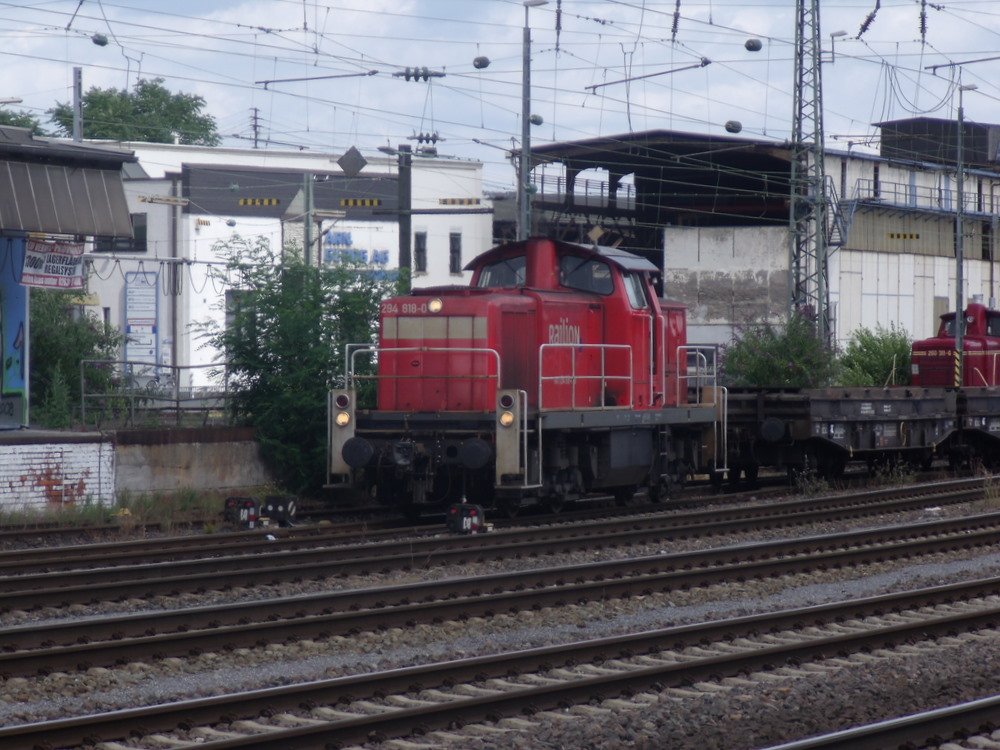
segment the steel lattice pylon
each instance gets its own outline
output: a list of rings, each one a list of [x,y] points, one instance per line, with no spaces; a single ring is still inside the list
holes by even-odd
[[[831,328],[829,313],[828,260],[826,232],[828,208],[824,190],[825,185],[819,0],[796,0],[795,64],[793,94],[793,125],[791,141],[789,239],[789,316],[797,311],[815,318],[818,337],[829,342]]]

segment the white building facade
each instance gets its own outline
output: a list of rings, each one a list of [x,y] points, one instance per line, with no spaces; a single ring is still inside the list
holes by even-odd
[[[843,346],[858,328],[896,325],[916,340],[936,335],[940,315],[955,308],[957,271],[956,252],[957,164],[922,162],[864,154],[827,152],[824,169],[836,188],[835,204],[845,229],[840,243],[829,246],[829,296],[834,337]],[[789,230],[779,226],[670,226],[663,229],[665,294],[689,305],[689,340],[717,344],[728,344],[741,324],[765,320],[778,323],[787,315]],[[997,265],[997,222],[1000,211],[1000,170],[980,167],[964,169],[963,192],[963,299],[995,306],[1000,280]]]
[[[396,274],[399,268],[398,175],[396,159],[376,158],[356,176],[344,175],[337,162],[340,155],[294,151],[282,152],[159,144],[130,143],[115,147],[134,151],[144,172],[124,180],[135,236],[133,242],[94,243],[88,265],[89,309],[126,335],[124,358],[129,362],[182,367],[180,387],[209,385],[209,372],[220,363],[220,353],[208,346],[202,333],[205,323],[225,324],[225,295],[237,282],[226,278],[218,245],[237,238],[247,242],[267,241],[274,250],[302,252],[306,199],[303,185],[311,179],[314,205],[310,263],[336,263],[343,257],[365,262],[373,273]],[[411,266],[413,287],[467,284],[470,276],[461,270],[467,262],[492,246],[492,214],[481,190],[482,165],[477,162],[444,158],[413,158],[411,176]]]

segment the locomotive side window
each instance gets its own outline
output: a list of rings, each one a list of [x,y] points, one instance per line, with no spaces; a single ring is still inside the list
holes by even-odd
[[[646,298],[645,291],[645,287],[642,277],[636,273],[623,273],[623,279],[627,296],[631,307],[634,309],[647,309],[649,305]]]
[[[993,337],[1000,337],[1000,315],[989,315],[987,322],[987,335]]]
[[[563,286],[574,289],[606,295],[613,291],[613,282],[610,266],[602,261],[574,256],[567,255],[560,258],[560,282]]]
[[[523,286],[525,282],[525,256],[516,256],[487,265],[482,268],[478,281],[478,286],[482,288],[513,287]]]

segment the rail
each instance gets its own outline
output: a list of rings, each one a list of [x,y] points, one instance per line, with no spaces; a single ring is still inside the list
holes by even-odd
[[[953,212],[957,206],[957,193],[953,185],[943,186],[931,186],[861,178],[856,181],[854,191],[854,200],[866,203],[879,202],[886,205],[916,208],[927,208]],[[976,191],[966,191],[963,196],[963,211],[967,214],[993,214],[998,207],[995,197]]]
[[[491,380],[495,381],[497,391],[501,388],[501,366],[499,353],[495,349],[470,347],[382,347],[366,344],[347,344],[345,348],[345,387],[350,388],[355,387],[358,381],[377,382],[381,380],[414,380],[428,377],[422,374],[408,375],[389,373],[358,374],[356,366],[358,355],[365,353],[370,355],[416,353],[467,354],[492,356],[495,366],[495,373],[473,374],[467,372],[454,375],[434,375],[435,380]]]
[[[685,403],[693,403],[701,406],[705,388],[715,388],[717,384],[717,372],[715,366],[716,347],[703,345],[681,345],[676,348],[676,401],[679,405]],[[711,366],[706,352],[712,352]],[[681,398],[685,391],[688,398]],[[681,370],[682,364],[684,368],[683,374]],[[689,400],[693,395],[694,401]]]
[[[220,366],[216,364],[177,366],[155,364],[143,361],[96,359],[85,359],[80,361],[80,418],[83,425],[100,427],[107,425],[133,427],[148,423],[157,426],[166,422],[189,426],[226,423],[230,421],[230,396],[228,378],[224,377],[221,386],[197,386],[192,384],[197,372],[219,372]]]
[[[570,390],[570,408],[574,410],[583,409],[603,410],[608,409],[633,409],[634,394],[632,389],[633,379],[631,345],[609,344],[547,343],[539,346],[539,363],[538,408],[540,412],[544,410],[544,387],[546,382],[552,382],[559,386],[568,386]],[[545,352],[553,353],[559,350],[569,351],[570,372],[551,375],[545,375]],[[595,405],[577,406],[577,385],[591,381],[599,381],[600,403]],[[577,355],[592,354],[596,351],[600,357],[600,374],[577,374]],[[628,372],[619,375],[607,373],[607,354],[611,351],[625,351]],[[609,381],[624,381],[627,385],[627,404],[609,404],[607,386]],[[553,356],[551,360],[558,359]]]
[[[677,404],[692,403],[696,405],[708,405],[704,398],[707,391],[712,393],[712,403],[716,408],[717,416],[713,423],[713,471],[722,472],[728,470],[728,388],[718,386],[717,377],[717,370],[715,366],[717,350],[716,346],[696,345],[681,345],[676,348],[676,358]],[[694,401],[681,398],[682,394],[694,397]],[[712,356],[711,366],[706,352],[711,352]],[[680,372],[683,362],[684,372]]]
[[[537,437],[538,452],[539,460],[536,462],[538,466],[538,479],[536,484],[529,484],[528,477],[530,466],[528,447],[528,395],[526,390],[521,389],[517,391],[521,409],[522,444],[524,467],[522,489],[535,489],[544,486],[541,456],[543,455],[542,420],[538,420],[537,426],[538,430]]]

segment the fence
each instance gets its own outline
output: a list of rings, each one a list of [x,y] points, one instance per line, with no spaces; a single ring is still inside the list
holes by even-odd
[[[134,361],[87,359],[80,362],[80,420],[85,427],[121,427],[200,426],[230,424],[228,381],[224,380],[222,385],[195,386],[190,384],[195,371],[218,371],[218,365],[171,366]]]

